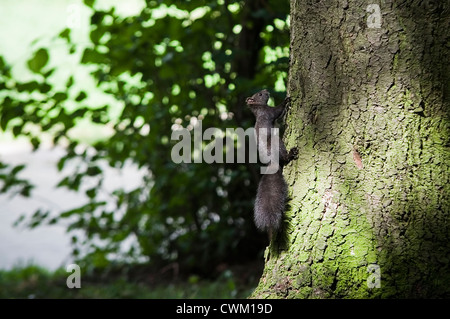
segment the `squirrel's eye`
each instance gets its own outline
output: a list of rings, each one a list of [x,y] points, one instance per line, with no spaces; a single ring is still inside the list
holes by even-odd
[[[260,94],[259,92],[259,96],[262,96],[261,92]]]

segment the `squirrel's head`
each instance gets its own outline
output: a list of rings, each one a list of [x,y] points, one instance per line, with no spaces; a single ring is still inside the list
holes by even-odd
[[[249,96],[246,100],[247,105],[267,105],[268,101],[270,97],[270,93],[265,89],[256,93],[250,97]]]

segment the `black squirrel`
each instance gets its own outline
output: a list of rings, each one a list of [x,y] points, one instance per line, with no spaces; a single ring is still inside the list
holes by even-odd
[[[268,106],[267,103],[270,97],[270,93],[265,89],[246,99],[246,103],[256,118],[255,129],[258,149],[260,156],[268,164],[267,169],[273,171],[268,174],[263,174],[260,180],[255,201],[254,212],[254,219],[256,227],[263,231],[268,231],[270,237],[279,230],[285,208],[287,195],[287,185],[282,174],[282,167],[292,160],[297,158],[298,152],[296,147],[292,148],[288,153],[284,144],[279,135],[275,141],[271,128],[274,128],[275,120],[282,116],[286,107],[290,102],[290,98],[286,97],[284,101],[279,105],[275,107]],[[276,146],[278,140],[278,150],[272,150],[272,144]]]

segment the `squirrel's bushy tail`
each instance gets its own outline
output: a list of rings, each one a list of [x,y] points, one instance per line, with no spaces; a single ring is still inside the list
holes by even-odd
[[[287,185],[282,174],[282,169],[280,168],[277,173],[263,175],[259,183],[255,201],[254,212],[254,218],[257,228],[263,231],[267,231],[271,234],[275,233],[280,228],[283,214],[285,208],[287,192]]]

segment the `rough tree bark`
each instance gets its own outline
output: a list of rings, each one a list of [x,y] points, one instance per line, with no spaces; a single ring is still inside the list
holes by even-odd
[[[450,297],[450,153],[449,124],[450,106],[449,49],[450,9],[447,1],[342,0],[338,1],[312,0],[291,0],[291,56],[288,92],[293,102],[286,119],[287,129],[284,136],[287,148],[298,146],[300,158],[284,168],[291,195],[290,207],[286,213],[284,232],[272,241],[265,254],[265,269],[259,284],[251,297],[312,298],[369,298]]]

